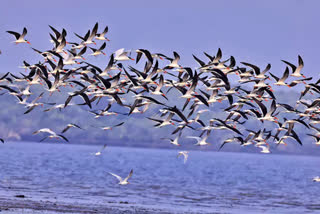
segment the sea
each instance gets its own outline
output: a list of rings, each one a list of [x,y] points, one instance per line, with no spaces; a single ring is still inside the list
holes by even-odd
[[[20,200],[37,201],[40,205],[42,201],[52,201],[79,205],[84,204],[89,208],[102,206],[115,207],[120,204],[129,213],[137,208],[142,208],[148,213],[181,213],[320,213],[320,183],[312,181],[313,177],[320,176],[320,157],[310,156],[219,152],[210,151],[210,146],[198,151],[189,150],[189,159],[184,164],[183,157],[177,157],[179,150],[173,149],[153,149],[126,147],[115,147],[107,146],[100,156],[93,155],[103,147],[99,145],[81,145],[62,143],[7,142],[0,145],[0,209],[5,205],[6,199],[15,200],[18,205]],[[126,177],[133,168],[133,175],[129,180],[130,184],[125,186],[118,185],[118,181],[110,172]],[[17,195],[24,195],[21,199]]]

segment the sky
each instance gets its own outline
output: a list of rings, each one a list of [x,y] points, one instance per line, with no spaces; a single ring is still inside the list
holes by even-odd
[[[99,32],[107,25],[109,26],[108,38],[112,41],[107,45],[106,53],[110,54],[120,48],[133,49],[145,48],[153,52],[160,52],[172,57],[172,51],[176,51],[181,55],[181,64],[193,67],[197,67],[191,55],[193,54],[206,61],[203,51],[214,54],[220,47],[226,59],[232,54],[238,62],[246,61],[264,68],[268,63],[272,64],[272,73],[282,75],[286,65],[280,61],[283,59],[296,64],[298,55],[302,56],[305,64],[304,73],[318,78],[318,70],[317,66],[320,46],[319,9],[320,1],[287,0],[251,1],[226,0],[222,1],[172,1],[168,0],[154,1],[92,1],[84,0],[71,1],[57,0],[53,1],[33,0],[28,1],[12,0],[5,1],[0,9],[0,49],[2,53],[0,60],[1,65],[4,70],[0,73],[19,71],[18,67],[24,59],[32,62],[40,60],[27,44],[16,45],[11,42],[15,39],[4,31],[10,30],[22,32],[23,27],[27,27],[29,34],[25,37],[31,42],[32,47],[42,50],[47,50],[51,48],[49,41],[49,24],[60,30],[64,27],[68,33],[67,40],[80,41],[74,36],[74,32],[83,35],[99,21]],[[107,56],[100,61],[107,64]]]

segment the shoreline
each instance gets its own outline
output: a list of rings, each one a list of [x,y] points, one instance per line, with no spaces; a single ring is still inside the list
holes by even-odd
[[[259,152],[247,150],[241,151],[232,151],[228,150],[224,151],[213,150],[209,148],[197,148],[192,147],[188,148],[184,148],[184,150],[186,150],[198,152],[206,152],[231,154],[256,155],[261,155]],[[63,143],[63,144],[55,142],[47,142],[25,141],[9,141],[6,143],[21,144],[40,144],[53,145],[74,146],[85,146],[92,147],[90,146],[96,147],[103,146],[103,144],[101,143],[95,144],[69,143]],[[111,145],[107,145],[108,147],[121,148],[137,149],[156,150],[175,151],[179,151],[183,148],[170,147],[170,146],[159,147],[145,146],[147,147],[141,146],[119,145],[113,144],[109,144]],[[315,153],[310,154],[302,152],[292,152],[279,151],[271,153],[266,155],[281,156],[294,156],[313,157],[319,157],[319,154]]]
[[[116,214],[125,213],[131,214],[140,213],[142,214],[147,213],[155,213],[166,214],[173,213],[169,211],[156,208],[146,208],[140,207],[134,204],[131,204],[127,202],[120,203],[114,202],[106,202],[104,206],[104,204],[94,204],[76,203],[78,202],[70,203],[62,202],[60,201],[54,202],[46,200],[41,200],[37,201],[30,198],[16,198],[12,199],[0,198],[0,213],[34,213],[57,214],[61,213],[78,214],[93,214],[112,213]],[[176,213],[186,213],[190,214],[195,212],[184,212],[173,212]]]
[[[107,213],[118,214],[148,214],[152,213],[159,214],[196,214],[200,213],[221,214],[239,214],[244,213],[248,214],[261,213],[273,213],[286,214],[293,213],[288,209],[266,209],[261,207],[261,209],[256,209],[252,207],[240,208],[221,208],[223,207],[208,209],[200,209],[192,210],[184,208],[178,209],[177,208],[173,209],[163,208],[155,206],[148,206],[125,202],[115,202],[107,201],[104,203],[96,203],[68,202],[44,200],[34,200],[28,197],[24,198],[12,198],[8,199],[0,196],[0,214],[14,214],[18,213],[25,214],[103,214]],[[317,212],[319,209],[310,209],[309,213]]]

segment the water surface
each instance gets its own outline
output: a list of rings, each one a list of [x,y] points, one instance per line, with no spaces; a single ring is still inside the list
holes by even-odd
[[[95,156],[91,154],[101,149],[101,146],[93,146],[62,144],[34,143],[16,143],[8,142],[0,146],[0,196],[10,198],[17,194],[22,194],[33,200],[50,200],[74,203],[99,204],[127,203],[131,206],[163,209],[169,212],[188,212],[203,213],[207,212],[238,213],[303,213],[313,213],[320,212],[320,183],[313,183],[312,178],[320,174],[320,158],[312,156],[305,156],[214,152],[202,151],[190,151],[189,159],[185,165],[182,158],[177,158],[177,150],[151,149],[116,147],[108,147],[101,156]],[[125,177],[131,169],[135,170],[128,186],[117,185],[117,180],[106,172],[112,172]]]

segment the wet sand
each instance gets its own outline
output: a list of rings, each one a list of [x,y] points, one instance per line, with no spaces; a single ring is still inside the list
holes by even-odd
[[[112,202],[107,202],[104,204],[94,204],[76,203],[56,202],[41,200],[33,200],[29,198],[22,198],[17,197],[8,199],[4,198],[0,198],[0,214],[11,214],[15,213],[28,214],[58,214],[62,213],[77,214],[94,214],[111,213],[116,214],[120,213],[133,214],[139,213],[140,214],[155,213],[164,214],[175,213],[177,214],[182,213],[191,214],[196,212],[191,212],[185,211],[181,212],[177,211],[172,212],[172,211],[162,209],[147,207],[139,207],[133,204],[126,202],[118,202],[120,203]]]
[[[10,214],[16,213],[27,214],[55,214],[59,213],[82,214],[87,213],[85,214],[112,213],[129,213],[159,213],[163,214],[168,213],[172,213],[164,210],[148,208],[137,207],[131,204],[126,204],[127,202],[117,204],[112,202],[108,202],[104,205],[98,204],[84,204],[59,202],[43,201],[37,201],[26,198],[22,198],[10,199],[0,198],[0,213],[3,214],[7,213]]]

